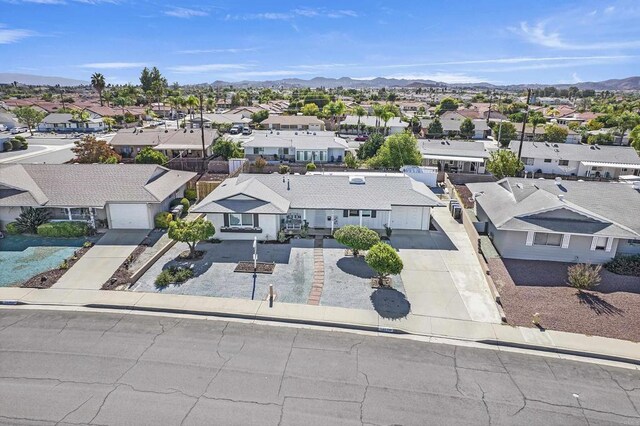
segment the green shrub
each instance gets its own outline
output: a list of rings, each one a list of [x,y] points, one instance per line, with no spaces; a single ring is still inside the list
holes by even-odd
[[[611,261],[605,264],[604,268],[611,272],[616,274],[640,277],[640,254],[636,255],[618,256]]]
[[[191,269],[179,267],[172,266],[164,270],[156,277],[155,284],[158,288],[163,288],[172,283],[182,283],[186,281],[193,276],[193,272]]]
[[[15,223],[17,222],[11,222],[6,224],[6,232],[9,234],[19,234],[21,233],[17,224]]]
[[[368,252],[365,259],[367,264],[375,271],[378,273],[379,281],[382,284],[384,278],[390,274],[395,275],[400,274],[403,268],[403,263],[400,257],[395,250],[388,244],[380,242],[371,247]]]
[[[51,222],[40,225],[37,229],[37,234],[44,237],[61,237],[66,238],[86,236],[89,231],[89,227],[87,223],[82,221],[60,221],[58,222]]]
[[[357,257],[360,250],[367,250],[381,241],[378,233],[363,226],[351,225],[347,225],[337,230],[334,234],[334,238],[340,243],[352,249],[353,255]]]
[[[14,138],[13,138],[8,142],[10,142],[12,146],[12,150],[18,150],[22,149],[22,146],[23,142]]]
[[[568,285],[580,291],[584,290],[588,290],[598,285],[601,280],[600,274],[602,267],[601,265],[576,264],[568,267]]]
[[[182,198],[181,200],[180,198],[179,204],[182,204],[184,209],[183,211],[186,213],[189,209],[191,204],[190,205],[190,201],[186,198]]]
[[[306,164],[306,170],[309,171],[315,171],[317,168],[315,164],[313,163],[310,163]]]
[[[171,213],[167,212],[161,212],[157,214],[156,215],[154,220],[155,224],[156,229],[157,228],[166,229],[168,228],[170,223],[173,219],[173,217]]]
[[[278,169],[278,173],[281,174],[289,174],[290,172],[290,167],[286,165],[280,165]]]
[[[188,188],[190,189],[185,189],[184,193],[184,197],[191,201],[191,202],[196,200],[197,198],[197,193],[196,189],[194,189]]]
[[[3,149],[5,152],[10,151],[13,149],[13,146],[11,142],[10,141],[6,141],[4,142],[3,143]]]
[[[20,215],[15,222],[17,228],[19,232],[24,233],[36,233],[39,226],[48,222],[50,218],[50,215],[48,211],[44,209],[37,209],[30,207],[23,210]]]

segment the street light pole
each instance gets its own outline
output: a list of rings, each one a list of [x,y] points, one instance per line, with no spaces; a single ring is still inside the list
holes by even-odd
[[[528,121],[529,105],[531,94],[531,88],[527,89],[527,95],[525,112],[522,127],[522,132],[520,136],[520,142],[518,150],[518,160],[520,160],[524,141],[524,137],[527,121]]]
[[[203,119],[203,95],[201,91],[199,93],[200,115],[201,140],[202,146],[203,171],[206,171],[206,166],[205,161],[206,163],[205,141],[204,122]]]
[[[257,237],[254,236],[253,247],[254,251],[253,256],[254,269],[253,276],[253,286],[251,300],[254,300],[255,294],[257,275],[257,262],[258,258],[257,251]]]

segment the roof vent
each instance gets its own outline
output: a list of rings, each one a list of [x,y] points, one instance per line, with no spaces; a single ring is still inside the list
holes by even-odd
[[[545,142],[545,146],[548,146],[546,147],[550,146],[549,143]]]
[[[595,145],[596,150],[600,150],[601,148],[600,149],[599,145]]]
[[[168,131],[169,130],[165,129],[165,133],[168,133]]]
[[[559,186],[562,184],[562,179],[561,177],[557,177],[553,180],[555,181],[554,183]]]
[[[441,145],[445,145],[445,142],[443,141],[441,141]]]
[[[558,148],[558,144],[556,144],[552,145],[556,148]]]
[[[349,183],[352,184],[365,184],[365,177],[363,176],[349,176]]]
[[[192,130],[191,128],[190,133],[193,133],[193,129]]]
[[[560,201],[564,201],[564,195],[562,194],[558,194],[558,198]]]
[[[143,133],[143,129],[141,129],[140,128],[139,133]]]
[[[591,145],[593,146],[590,146],[591,151],[592,150],[595,150],[596,149],[595,146]]]
[[[316,132],[313,132],[313,135],[316,135]]]
[[[298,135],[298,132],[296,130],[295,135]]]

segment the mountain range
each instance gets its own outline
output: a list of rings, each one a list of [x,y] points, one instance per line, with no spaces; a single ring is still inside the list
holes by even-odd
[[[348,77],[335,78],[317,77],[308,80],[296,78],[288,78],[276,80],[227,82],[218,80],[213,82],[214,87],[231,86],[240,88],[247,87],[281,87],[286,88],[305,87],[318,88],[316,87],[335,88],[340,87],[357,89],[390,87],[403,88],[418,88],[441,87],[521,90],[527,88],[532,88],[553,86],[560,89],[567,88],[574,86],[580,89],[603,90],[615,91],[622,90],[640,90],[640,76],[621,79],[614,79],[592,82],[583,82],[568,84],[531,84],[497,85],[489,83],[465,83],[449,84],[432,80],[416,79],[403,79],[379,77],[371,79],[355,79]],[[76,86],[90,84],[86,81],[59,77],[12,73],[0,73],[0,84],[12,84],[16,82],[23,85],[46,86]]]

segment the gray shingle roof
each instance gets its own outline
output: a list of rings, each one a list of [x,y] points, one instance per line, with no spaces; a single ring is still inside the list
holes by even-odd
[[[171,129],[157,128],[155,129],[123,129],[118,132],[109,143],[113,146],[148,146],[155,147],[160,145],[159,149],[177,149],[170,146],[186,146],[186,149],[198,149],[201,144],[201,129]],[[217,130],[205,129],[205,144],[211,145],[218,136]]]
[[[522,157],[531,158],[545,158],[561,160],[578,161],[594,161],[627,164],[640,164],[640,157],[636,151],[632,147],[573,144],[561,143],[557,144],[541,142],[524,142],[522,149]],[[517,153],[520,141],[512,141],[510,144],[510,149]]]
[[[573,233],[592,233],[596,235],[630,238],[640,237],[640,196],[640,192],[628,184],[621,183],[562,181],[559,186],[552,180],[542,180],[507,178],[495,183],[475,183],[466,185],[474,193],[484,192],[476,197],[476,201],[498,229],[505,229],[533,231],[545,229],[549,231]]]
[[[392,205],[433,207],[443,205],[428,187],[405,176],[398,177],[384,176],[366,176],[364,184],[350,184],[348,175],[313,175],[243,174],[236,178],[227,180],[194,208],[195,212],[225,213],[230,211],[226,205],[221,207],[220,200],[239,195],[249,195],[257,199],[271,203],[278,207],[272,212],[286,211],[290,208],[295,209],[337,209],[391,210]],[[286,206],[281,200],[285,200],[290,204]],[[252,191],[253,196],[247,192]]]
[[[275,115],[271,115],[266,119],[261,122],[262,125],[274,124],[295,125],[321,125],[325,123],[323,121],[314,116],[301,116]]]
[[[400,117],[392,117],[387,123],[387,127],[408,127],[409,123],[402,121]],[[360,119],[360,125],[363,125],[371,127],[375,127],[377,118],[374,116],[361,116]],[[347,115],[340,125],[358,125],[358,116],[352,115]],[[381,118],[379,121],[379,126],[382,127],[384,126],[384,122]]]
[[[255,131],[243,144],[244,147],[269,147],[284,148],[293,147],[297,149],[319,149],[338,148],[347,149],[348,145],[344,139],[335,136],[335,132],[289,131],[275,131],[271,132]],[[237,138],[242,141],[245,138]]]
[[[418,147],[423,155],[429,154],[434,155],[443,155],[463,157],[477,157],[488,158],[490,154],[486,151],[484,142],[449,140],[432,140],[418,139]]]
[[[87,207],[104,207],[107,202],[160,203],[196,175],[196,173],[171,170],[155,165],[91,164],[25,164],[23,165],[0,165],[0,185],[12,186],[19,189],[19,193],[0,192],[0,206],[16,206]],[[33,202],[29,204],[22,204],[30,200],[24,194],[30,194]]]

